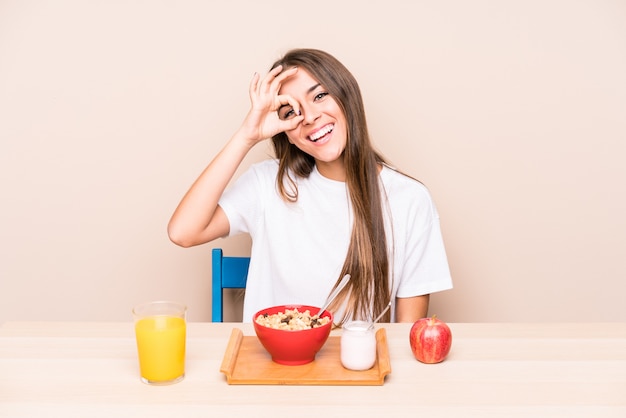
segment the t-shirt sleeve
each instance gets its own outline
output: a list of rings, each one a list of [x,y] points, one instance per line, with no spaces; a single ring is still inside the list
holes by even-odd
[[[441,230],[438,212],[427,190],[419,191],[420,198],[416,200],[410,208],[407,220],[407,227],[403,232],[405,236],[404,260],[401,277],[396,297],[410,297],[428,294],[452,288],[452,281]]]
[[[229,221],[229,236],[233,236],[241,233],[252,233],[262,212],[262,206],[264,201],[263,197],[267,193],[272,192],[267,190],[270,175],[265,168],[267,163],[253,165],[229,186],[222,195],[218,203],[225,213]]]

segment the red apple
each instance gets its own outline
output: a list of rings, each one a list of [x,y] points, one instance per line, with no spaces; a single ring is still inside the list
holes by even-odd
[[[452,335],[450,329],[446,323],[433,316],[432,318],[423,318],[416,321],[411,328],[409,338],[411,349],[416,359],[422,363],[431,364],[442,362],[446,357],[450,351],[452,340]]]

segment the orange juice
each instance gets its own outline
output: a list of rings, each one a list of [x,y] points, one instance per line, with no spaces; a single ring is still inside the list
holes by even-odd
[[[154,383],[165,383],[175,381],[184,376],[186,331],[186,326],[184,318],[164,315],[156,315],[137,320],[135,327],[141,377],[145,382]]]

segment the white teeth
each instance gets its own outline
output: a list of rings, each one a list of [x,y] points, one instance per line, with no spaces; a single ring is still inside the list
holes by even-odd
[[[328,126],[324,127],[310,136],[311,141],[316,141],[318,140],[325,135],[333,131],[333,125],[326,125]]]

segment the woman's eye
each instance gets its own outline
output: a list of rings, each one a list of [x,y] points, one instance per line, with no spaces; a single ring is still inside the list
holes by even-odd
[[[314,98],[315,101],[323,99],[324,97],[328,95],[328,93],[326,92],[322,92],[317,94],[316,94]]]
[[[292,118],[296,115],[292,107],[284,107],[279,110],[279,118],[283,120],[287,120]]]

